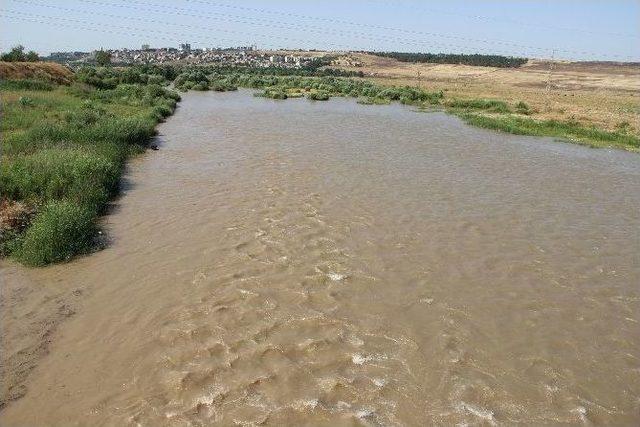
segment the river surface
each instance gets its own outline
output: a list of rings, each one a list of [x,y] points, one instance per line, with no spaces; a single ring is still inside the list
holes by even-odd
[[[398,425],[587,424],[638,425],[640,413],[640,156],[620,151],[594,149],[537,138],[511,136],[470,127],[443,113],[421,114],[402,106],[362,106],[349,99],[275,101],[238,93],[187,93],[176,114],[160,126],[159,149],[130,161],[124,193],[104,223],[110,242],[106,249],[63,265],[29,271],[4,261],[0,272],[7,284],[24,284],[27,296],[4,299],[5,308],[15,312],[3,327],[18,327],[37,314],[39,304],[56,300],[39,293],[61,288],[78,297],[68,318],[46,337],[47,345],[25,383],[25,396],[8,404],[0,414],[2,426],[145,425]]]

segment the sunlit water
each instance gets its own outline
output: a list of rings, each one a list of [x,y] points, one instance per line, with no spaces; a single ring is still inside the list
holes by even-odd
[[[3,425],[314,425],[537,424],[550,423],[634,425],[640,421],[640,156],[619,151],[597,150],[535,138],[513,136],[472,128],[443,113],[421,114],[401,106],[361,106],[349,99],[272,101],[240,93],[189,93],[175,115],[160,127],[160,149],[131,161],[124,194],[104,225],[112,240],[108,249],[65,265],[25,273],[5,262],[2,274],[8,280],[32,280],[35,286],[79,288],[84,292],[80,310],[57,330],[49,353],[29,377],[27,396],[9,405],[0,416]]]

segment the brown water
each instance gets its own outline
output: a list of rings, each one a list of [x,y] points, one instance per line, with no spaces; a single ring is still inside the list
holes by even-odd
[[[4,299],[15,313],[4,325],[16,329],[38,313],[39,302],[62,301],[42,296],[56,288],[73,293],[75,314],[56,328],[43,357],[27,379],[25,397],[9,404],[0,415],[1,425],[303,425],[380,425],[556,423],[633,425],[640,422],[640,156],[619,151],[597,150],[535,138],[510,136],[468,127],[446,114],[419,114],[401,106],[359,106],[351,100],[335,99],[325,103],[296,100],[277,102],[240,93],[187,94],[175,116],[160,126],[161,148],[131,162],[125,193],[105,224],[112,241],[108,249],[65,265],[29,271],[4,262],[1,272],[7,283],[23,283],[27,296]]]

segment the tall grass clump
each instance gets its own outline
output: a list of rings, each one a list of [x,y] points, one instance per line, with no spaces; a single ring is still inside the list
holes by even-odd
[[[53,201],[45,205],[26,232],[18,249],[14,251],[17,259],[24,264],[30,266],[40,266],[69,259],[75,255],[87,252],[92,248],[94,238],[96,234],[95,219],[95,213],[87,207],[68,201]]]
[[[515,112],[519,114],[525,115],[529,115],[533,112],[529,105],[522,101],[519,101],[515,106]]]
[[[106,203],[109,197],[116,192],[122,165],[118,158],[100,153],[96,150],[80,150],[69,148],[55,147],[41,150],[31,154],[16,156],[10,164],[5,167],[0,168],[0,185],[3,189],[4,196],[14,200],[22,200],[37,204],[50,200],[59,200],[66,199],[89,206],[94,210],[99,211]]]
[[[454,99],[447,102],[446,106],[453,109],[474,110],[480,110],[493,113],[510,113],[511,110],[508,104],[504,101],[487,99],[470,99],[466,100]]]

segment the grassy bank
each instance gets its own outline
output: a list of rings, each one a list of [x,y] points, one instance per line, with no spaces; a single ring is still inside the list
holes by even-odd
[[[525,135],[551,137],[596,148],[610,147],[624,149],[630,151],[640,151],[640,137],[627,133],[622,130],[618,132],[612,132],[592,127],[585,126],[575,122],[552,120],[538,120],[513,114],[489,115],[458,111],[453,111],[467,123],[474,126],[520,135]]]
[[[74,83],[69,86],[35,80],[5,80],[0,86],[2,97],[2,115],[1,130],[3,137],[0,183],[2,190],[2,207],[0,250],[3,255],[10,255],[26,265],[38,266],[65,260],[77,254],[89,251],[96,246],[96,221],[105,211],[108,203],[118,192],[119,180],[128,157],[143,150],[155,133],[156,124],[174,111],[179,96],[161,86],[166,80],[161,74],[143,77],[144,82],[124,83],[132,77],[123,71],[87,69],[76,75]],[[20,216],[20,227],[14,225]]]

